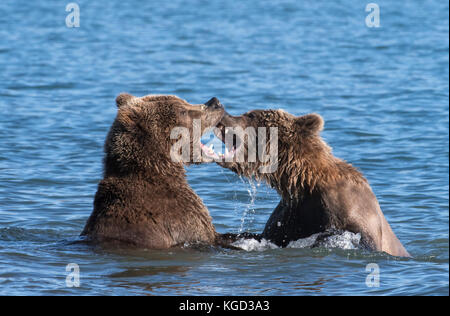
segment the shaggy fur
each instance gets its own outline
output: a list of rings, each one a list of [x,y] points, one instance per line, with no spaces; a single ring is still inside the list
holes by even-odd
[[[111,241],[142,247],[157,249],[167,248],[186,243],[194,243],[213,244],[217,236],[208,211],[200,198],[187,183],[183,163],[171,160],[170,150],[175,140],[170,139],[171,130],[175,127],[186,127],[192,131],[193,119],[200,119],[203,129],[217,125],[225,110],[215,97],[204,105],[194,106],[175,96],[159,96],[153,95],[138,97],[123,93],[116,98],[118,110],[117,116],[110,130],[105,143],[104,178],[99,184],[94,203],[94,209],[81,235],[86,236],[88,240],[99,242]],[[191,135],[191,148],[195,141]]]
[[[359,171],[348,163],[333,156],[331,149],[319,135],[324,125],[323,119],[317,113],[296,117],[281,110],[255,110],[236,117],[225,114],[219,125],[222,129],[222,135],[217,135],[223,139],[225,127],[239,127],[243,128],[278,127],[278,166],[274,173],[260,173],[260,167],[268,163],[254,162],[247,162],[248,138],[243,139],[246,162],[219,162],[220,165],[233,171],[238,174],[264,181],[277,190],[281,197],[281,201],[269,218],[261,237],[269,240],[280,246],[285,246],[290,242],[318,233],[334,230],[346,230],[361,234],[363,244],[368,248],[389,253],[396,256],[410,256],[391,229],[380,208],[378,202],[367,181]]]

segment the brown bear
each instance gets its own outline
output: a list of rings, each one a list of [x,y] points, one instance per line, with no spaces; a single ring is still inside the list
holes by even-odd
[[[270,127],[275,127],[278,133],[277,148],[277,157],[272,172],[263,172],[261,167],[269,165],[270,159],[263,163],[259,158],[252,162],[248,159],[250,139],[257,144],[259,135],[254,139],[248,136],[241,138],[234,136],[235,155],[233,159],[218,161],[219,165],[229,169],[240,175],[265,181],[281,195],[281,200],[267,222],[261,237],[281,246],[287,246],[289,242],[304,238],[316,233],[324,233],[332,231],[348,231],[361,234],[361,244],[370,249],[384,252],[396,256],[410,256],[390,227],[379,206],[378,202],[367,181],[359,171],[348,163],[334,156],[330,148],[319,135],[325,124],[321,116],[314,113],[297,117],[282,110],[254,110],[239,116],[232,116],[226,113],[219,124],[220,130],[215,134],[224,141],[226,133],[237,127],[244,131],[250,127],[255,131],[260,127],[266,127],[265,139],[269,140],[268,132]],[[236,155],[244,152],[244,161],[238,161]],[[265,150],[266,154],[272,145],[269,143]],[[230,239],[236,238],[230,234]]]
[[[218,123],[224,114],[224,108],[215,97],[205,104],[194,106],[175,96],[165,95],[150,95],[142,97],[136,97],[122,92],[116,99],[118,110],[117,115],[105,142],[104,177],[99,184],[94,203],[94,209],[81,234],[89,241],[98,242],[110,242],[155,249],[163,249],[187,243],[214,244],[217,235],[208,211],[200,198],[192,189],[187,182],[183,161],[174,159],[171,155],[171,149],[177,140],[171,138],[171,131],[176,127],[186,128],[190,132],[189,141],[191,149],[196,146],[192,131],[194,119],[201,123],[201,133]]]

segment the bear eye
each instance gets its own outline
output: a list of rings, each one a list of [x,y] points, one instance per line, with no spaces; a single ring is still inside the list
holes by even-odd
[[[247,116],[252,119],[253,117],[254,119],[254,114],[252,113],[248,113]]]
[[[186,116],[187,115],[187,111],[183,110],[181,110],[180,113],[182,116]]]

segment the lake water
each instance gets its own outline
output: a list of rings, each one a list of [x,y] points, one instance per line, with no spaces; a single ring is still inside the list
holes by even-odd
[[[380,28],[366,27],[365,1],[189,1],[189,5],[181,1],[80,1],[80,28],[67,28],[65,6],[70,1],[33,1],[1,0],[0,8],[0,295],[97,295],[172,294],[217,295],[449,295],[449,27],[448,2],[379,0]],[[276,249],[264,244],[246,244],[242,251],[185,249],[162,251],[93,248],[82,244],[74,244],[92,210],[93,197],[102,174],[103,141],[116,113],[115,98],[122,90],[139,96],[149,94],[175,94],[193,103],[202,103],[216,95],[233,115],[253,109],[281,108],[297,115],[312,112],[320,113],[325,119],[324,139],[333,147],[335,155],[356,165],[368,178],[390,224],[413,258],[401,259],[355,249],[315,248],[301,247]],[[262,184],[251,183],[214,164],[207,164],[188,168],[189,182],[208,207],[218,232],[260,231],[280,199],[273,190]],[[80,287],[66,287],[66,265],[76,263],[80,269]],[[380,287],[368,287],[366,266],[371,263],[379,265]],[[342,236],[344,244],[355,236]]]

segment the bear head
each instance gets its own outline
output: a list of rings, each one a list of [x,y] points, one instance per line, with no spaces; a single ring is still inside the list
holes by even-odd
[[[239,116],[231,116],[226,112],[216,128],[216,134],[234,154],[232,159],[218,161],[219,165],[229,169],[240,175],[265,181],[274,188],[282,195],[292,196],[297,194],[300,188],[311,190],[315,185],[319,177],[321,165],[325,166],[331,156],[331,148],[319,137],[325,123],[319,114],[311,114],[295,116],[282,110],[253,110]]]
[[[175,96],[169,95],[150,95],[138,97],[122,92],[116,99],[118,110],[116,118],[110,130],[105,143],[105,176],[112,175],[138,175],[144,173],[148,175],[155,175],[166,174],[175,176],[180,174],[180,168],[192,161],[201,161],[193,157],[194,153],[201,152],[199,139],[206,129],[213,127],[220,121],[224,113],[224,109],[216,97],[203,104],[193,105]],[[181,137],[173,137],[173,131],[177,129],[183,131],[183,141],[188,144],[190,154],[189,161],[181,161],[176,159],[170,154],[173,146]],[[194,130],[197,124],[198,130],[196,134]]]

